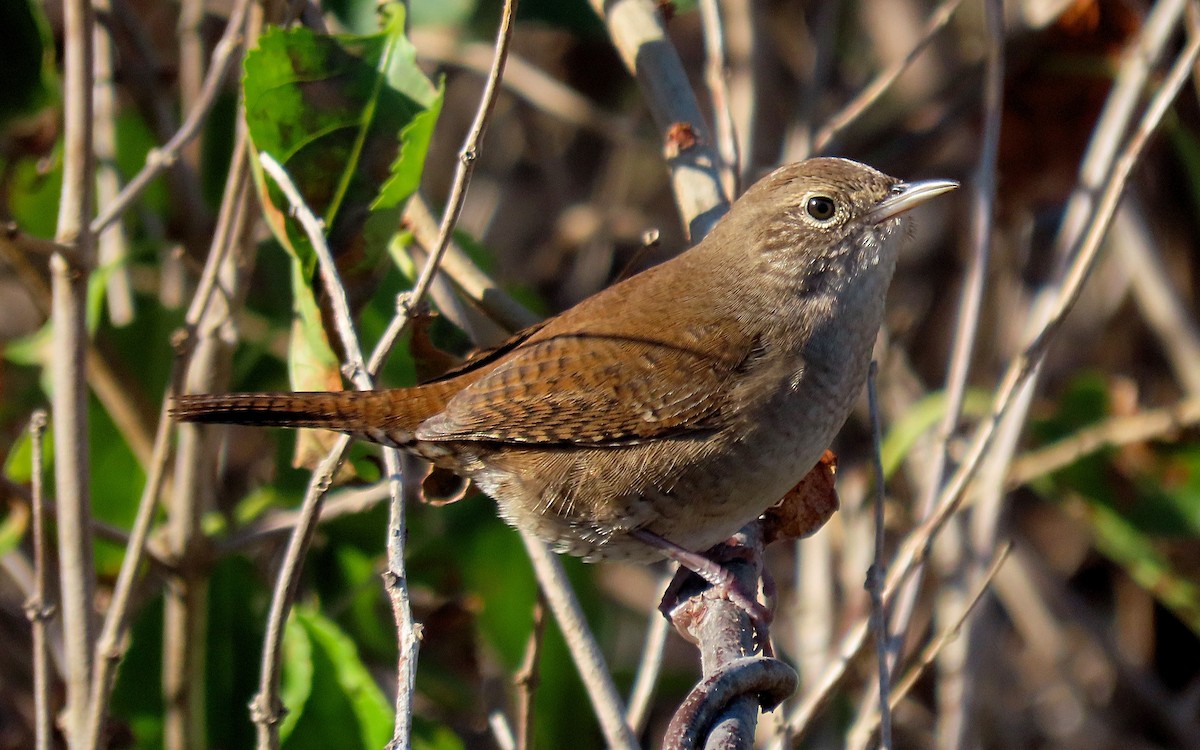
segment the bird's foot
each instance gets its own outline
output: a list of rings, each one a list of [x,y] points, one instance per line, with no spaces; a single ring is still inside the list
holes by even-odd
[[[700,578],[711,587],[706,597],[725,599],[746,613],[755,632],[756,640],[765,656],[774,656],[769,636],[769,626],[773,618],[773,612],[758,600],[756,588],[752,590],[727,566],[732,563],[750,563],[756,571],[761,570],[761,556],[754,548],[740,545],[719,544],[702,554],[690,551],[654,533],[644,530],[630,532],[636,538],[661,550],[681,566],[667,587],[658,609],[687,636],[688,627],[681,621],[693,617],[691,613],[684,615],[683,609],[697,593],[695,577]]]

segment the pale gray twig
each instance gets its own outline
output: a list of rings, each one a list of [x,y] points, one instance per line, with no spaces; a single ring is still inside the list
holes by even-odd
[[[410,294],[397,312],[407,318],[414,310],[419,310],[449,245],[452,233],[462,209],[470,180],[498,94],[511,42],[518,0],[505,0],[498,30],[493,61],[478,108],[461,151],[436,243],[429,250],[429,257]],[[398,664],[395,726],[391,746],[397,748],[407,747],[411,730],[412,697],[415,691],[416,663],[419,642],[412,616],[404,570],[404,504],[398,481],[401,459],[397,451],[384,449],[385,464],[392,486],[387,543],[388,569],[385,578],[398,630]],[[377,349],[385,358],[404,321],[394,320]],[[406,465],[413,468],[417,462],[408,459]],[[417,483],[411,482],[411,490],[416,493]]]
[[[1133,195],[1118,210],[1113,229],[1114,249],[1130,275],[1132,293],[1146,323],[1156,336],[1178,382],[1189,394],[1200,395],[1200,325],[1182,298],[1160,253],[1156,248],[1149,219]]]
[[[542,646],[544,641],[546,605],[545,593],[539,588],[532,612],[532,624],[521,666],[514,677],[514,683],[518,689],[517,698],[517,750],[531,750],[534,746],[534,723],[535,701],[539,680],[539,671]]]
[[[718,0],[699,0],[699,12],[703,28],[706,58],[705,77],[711,98],[717,137],[718,152],[721,158],[720,168],[723,175],[725,193],[730,196],[740,195],[741,161],[728,81],[725,45],[725,34]]]
[[[409,302],[413,309],[419,308],[450,242],[451,234],[461,213],[470,179],[486,132],[488,122],[496,101],[511,41],[518,0],[506,0],[498,32],[492,64],[478,108],[459,155],[449,197],[442,217],[438,238],[435,244],[429,248],[429,257],[415,285]]]
[[[1078,182],[1067,202],[1052,253],[1057,262],[1064,265],[1072,260],[1071,251],[1077,246],[1114,164],[1123,136],[1127,133],[1138,103],[1156,62],[1164,52],[1189,3],[1185,0],[1158,0],[1148,14],[1140,31],[1128,47],[1108,98],[1094,128],[1085,157],[1081,163]]]
[[[401,461],[399,452],[393,448],[383,448],[392,514],[388,537],[389,568],[385,578],[386,588],[392,601],[398,629],[399,663],[396,715],[392,746],[401,747],[408,743],[411,732],[411,698],[415,683],[416,653],[419,643],[409,605],[403,569],[403,489],[400,483]],[[260,163],[288,199],[291,213],[300,223],[318,260],[318,270],[331,303],[334,325],[346,359],[345,372],[359,390],[368,390],[374,387],[373,377],[363,357],[346,293],[324,234],[324,225],[306,204],[299,190],[285,170],[270,154],[263,152],[259,154]],[[259,695],[255,702],[259,708],[273,706],[278,699],[273,695],[278,689],[278,667],[267,660],[277,658],[278,651],[269,644],[264,650]],[[286,594],[277,608],[273,600],[271,617],[279,617],[286,621],[296,583],[276,587],[275,595]],[[302,547],[289,545],[287,556],[295,554],[299,556],[290,566],[286,560],[280,574],[298,575],[307,543]],[[310,506],[306,501],[302,525],[313,528],[323,503],[319,499]],[[275,722],[259,723],[261,743],[263,729],[273,735],[267,742],[279,742]],[[268,633],[282,632],[282,622],[268,625]]]
[[[298,522],[300,513],[296,510],[275,509],[256,519],[254,523],[232,534],[215,545],[217,553],[222,556],[246,549],[266,540],[291,532]],[[389,497],[390,491],[387,480],[377,484],[359,488],[345,489],[330,495],[322,505],[318,519],[318,524],[368,511]]]
[[[325,237],[325,225],[307,205],[299,190],[282,165],[268,152],[258,152],[258,159],[264,171],[269,175],[284,194],[288,202],[291,214],[301,225],[318,260],[318,268],[326,293],[329,297],[334,325],[347,360],[345,375],[361,390],[370,389],[373,385],[365,364],[354,325],[348,298],[334,259]]]
[[[1200,397],[1193,396],[1177,402],[1169,407],[1143,411],[1133,415],[1113,417],[1081,429],[1057,441],[1020,455],[1010,464],[1006,484],[1008,488],[1017,487],[1066,467],[1089,455],[1106,448],[1114,448],[1150,440],[1168,438],[1171,434],[1200,424]]]
[[[178,75],[180,95],[180,109],[185,112],[193,110],[202,95],[204,81],[204,41],[200,31],[205,13],[205,0],[180,0],[177,24],[179,57],[178,62]],[[196,144],[186,144],[184,150],[189,161],[198,162],[199,150]]]
[[[497,323],[510,331],[515,331],[537,323],[539,318],[514,299],[476,266],[458,244],[451,240],[438,267],[470,301]],[[423,196],[419,192],[411,196],[406,206],[403,217],[405,225],[410,229],[417,243],[428,250],[438,242],[438,226]]]
[[[155,440],[155,451],[151,464],[151,472],[147,477],[121,567],[95,648],[95,670],[92,676],[86,740],[80,747],[99,748],[110,695],[116,676],[116,668],[123,653],[123,642],[127,633],[130,600],[136,576],[141,566],[147,538],[158,507],[158,500],[165,478],[170,445],[169,436],[172,424],[166,410],[167,401],[164,399]]]
[[[85,355],[87,344],[86,312],[87,276],[94,262],[94,235],[89,228],[94,184],[92,86],[92,49],[94,20],[89,0],[64,1],[63,124],[63,171],[56,241],[75,247],[75,264],[59,253],[50,258],[52,342],[51,367],[55,445],[55,495],[57,500],[60,589],[66,660],[66,706],[62,722],[69,745],[78,746],[85,735],[91,675],[93,667],[95,571],[92,550],[89,452]]]
[[[497,709],[490,712],[488,716],[488,725],[491,730],[492,736],[500,750],[516,750],[516,746],[512,731],[509,726],[507,718],[501,710]]]
[[[32,523],[31,534],[33,549],[33,591],[25,603],[25,613],[31,624],[34,701],[34,723],[36,750],[49,750],[53,745],[53,726],[51,702],[50,659],[48,636],[48,620],[52,617],[54,609],[49,599],[49,575],[46,546],[44,494],[43,487],[43,441],[48,416],[44,409],[36,409],[31,416],[28,428],[31,447],[31,505]]]
[[[698,242],[729,208],[729,200],[722,189],[718,155],[677,52],[666,34],[656,3],[651,0],[590,0],[593,8],[604,21],[611,39],[627,68],[636,78],[654,119],[666,149],[673,190],[685,229],[693,242]],[[674,129],[682,129],[695,138],[685,137],[683,145],[672,142]]]
[[[913,663],[891,689],[890,709],[895,710],[901,700],[907,695],[947,643],[958,637],[961,629],[985,594],[1011,552],[1011,544],[1004,544],[996,552],[991,563],[966,600],[966,605],[962,607],[957,617],[944,625],[939,633],[931,639],[914,659]],[[867,720],[866,726],[869,731],[880,725],[881,719],[879,712],[875,711]]]
[[[581,94],[536,66],[525,58],[510,51],[501,85],[509,92],[531,105],[565,122],[605,138],[627,145],[633,141],[632,122],[630,118],[608,112]],[[419,30],[413,41],[418,49],[418,57],[443,65],[456,66],[487,76],[490,70],[494,54],[494,46],[483,43],[470,43],[462,45],[445,34],[429,33],[421,35]]]
[[[129,625],[131,598],[143,557],[147,554],[146,543],[165,481],[169,452],[171,423],[164,409],[160,414],[145,484],[111,600],[96,647],[96,666],[89,709],[89,747],[96,747],[100,742],[109,700]],[[224,317],[228,311],[223,307],[217,310],[210,307],[219,269],[224,267],[231,248],[245,223],[247,211],[248,177],[246,170],[246,139],[244,129],[239,128],[228,173],[222,206],[201,283],[185,317],[185,337],[194,336],[199,329],[213,327],[203,325],[206,316]],[[177,351],[164,400],[164,407],[172,394],[178,391],[180,378],[189,368],[194,342],[179,337]],[[181,453],[187,453],[183,460],[190,464],[199,460],[190,453],[194,439],[181,439]],[[177,484],[186,485],[197,473],[185,469],[176,478]],[[171,682],[189,684],[185,677],[172,677]],[[168,643],[179,642],[175,637],[164,634]],[[186,659],[176,658],[173,663],[187,665]],[[183,729],[182,734],[189,737],[195,729]]]
[[[541,588],[566,640],[569,650],[587,690],[607,744],[611,748],[630,750],[639,746],[625,718],[621,700],[598,645],[588,629],[585,618],[560,562],[541,540],[520,528],[519,533],[530,557]]]
[[[96,190],[98,205],[104,205],[112,201],[120,190],[120,181],[116,165],[117,152],[116,133],[116,98],[113,79],[113,48],[110,29],[97,23],[94,38],[94,143],[96,163]],[[127,261],[129,255],[128,242],[123,226],[117,225],[97,234],[98,263],[109,268],[105,296],[109,317],[114,326],[124,326],[131,322],[134,316],[132,292]],[[94,7],[98,13],[106,14],[110,12],[108,0],[94,0]]]
[[[986,0],[987,49],[983,90],[983,134],[972,184],[971,225],[971,251],[959,301],[952,348],[945,381],[946,407],[934,437],[915,513],[916,519],[924,519],[931,512],[943,483],[950,458],[950,445],[961,420],[962,404],[977,336],[989,261],[996,189],[996,166],[999,144],[1005,65],[1004,51],[1005,35],[1003,9],[997,1]],[[919,568],[900,593],[891,616],[891,631],[896,634],[888,649],[889,667],[896,671],[901,657],[901,649],[913,615],[922,579]],[[966,709],[961,690],[961,677],[948,667],[938,683],[939,695],[953,694],[940,704],[939,725],[962,727]],[[934,31],[946,22],[958,5],[952,2],[945,4],[943,18],[936,12],[927,32]]]
[[[178,574],[165,591],[163,635],[164,745],[170,749],[201,747],[206,744],[204,662],[208,584],[208,538],[202,527],[202,517],[215,503],[215,459],[211,432],[199,424],[178,424],[174,476],[166,527],[167,543],[178,565]],[[234,158],[238,160],[231,164],[219,224],[223,231],[214,236],[209,256],[216,269],[213,289],[198,320],[188,330],[186,367],[181,367],[175,390],[182,393],[208,393],[226,390],[230,364],[237,338],[232,319],[241,302],[256,246],[249,240],[251,196],[250,181],[244,165],[248,149],[244,123],[238,129]]]
[[[630,691],[626,716],[626,721],[636,735],[640,735],[648,718],[648,711],[662,665],[665,646],[670,630],[670,623],[655,609],[651,613],[643,645],[642,653],[633,686]],[[665,589],[667,579],[657,589]]]
[[[919,41],[905,57],[882,71],[857,95],[840,110],[828,119],[814,137],[812,153],[824,152],[836,137],[865,111],[883,96],[900,75],[914,62],[946,25],[963,0],[943,0],[930,16]]]
[[[261,658],[259,689],[250,704],[252,722],[256,724],[256,747],[260,750],[276,750],[280,747],[279,726],[284,710],[279,698],[283,631],[287,616],[295,599],[303,557],[310,544],[325,493],[332,484],[333,477],[351,441],[350,435],[341,434],[336,439],[326,455],[314,469],[299,510],[300,514],[284,555],[272,594]]]
[[[214,49],[208,73],[195,104],[178,130],[167,143],[147,155],[144,166],[124,187],[114,200],[101,208],[99,215],[91,221],[91,232],[101,232],[123,214],[153,179],[174,163],[183,147],[199,134],[238,50],[250,0],[235,0],[225,31]]]
[[[874,511],[875,531],[874,558],[867,575],[866,586],[870,595],[872,628],[875,632],[877,671],[877,688],[880,735],[880,749],[888,750],[892,749],[891,716],[889,696],[891,663],[889,657],[888,617],[883,598],[883,585],[886,578],[885,553],[885,478],[882,462],[882,431],[876,385],[878,365],[873,359],[868,370],[867,390],[873,442],[873,460],[875,476]]]

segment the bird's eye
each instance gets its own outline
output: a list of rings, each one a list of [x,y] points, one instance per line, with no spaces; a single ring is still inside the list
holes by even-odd
[[[806,210],[809,216],[818,221],[823,222],[827,221],[834,217],[836,210],[836,205],[833,199],[826,196],[814,196],[809,198],[806,204]]]

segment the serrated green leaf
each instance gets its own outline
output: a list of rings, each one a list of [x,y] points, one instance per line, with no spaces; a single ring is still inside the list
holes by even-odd
[[[440,81],[437,88],[437,94],[428,104],[428,109],[417,114],[401,132],[401,146],[396,160],[391,167],[391,176],[384,184],[372,206],[373,210],[399,206],[413,194],[419,186],[425,160],[444,99],[444,81]]]
[[[382,29],[368,35],[324,35],[305,28],[267,30],[245,60],[244,92],[249,133],[257,151],[268,153],[285,167],[309,207],[325,222],[326,239],[355,307],[371,295],[381,278],[380,263],[397,228],[403,203],[417,187],[444,92],[417,67],[415,50],[404,34],[404,7],[395,3],[384,8]],[[270,227],[296,264],[293,280],[297,326],[289,359],[293,387],[303,390],[326,389],[340,385],[337,360],[323,327],[320,300],[315,291],[315,253],[281,193],[257,168],[256,175]]]

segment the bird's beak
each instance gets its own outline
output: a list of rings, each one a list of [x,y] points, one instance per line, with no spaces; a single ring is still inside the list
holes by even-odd
[[[934,180],[900,183],[892,187],[889,196],[870,211],[867,216],[868,221],[877,224],[903,213],[937,196],[957,188],[960,183],[950,180]]]

